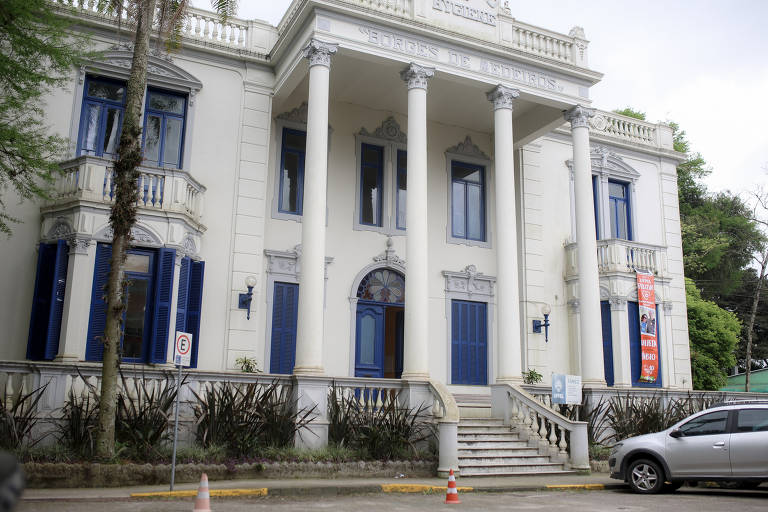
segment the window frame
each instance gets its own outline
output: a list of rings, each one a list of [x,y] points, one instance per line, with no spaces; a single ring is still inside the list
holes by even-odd
[[[383,188],[385,160],[385,147],[377,144],[361,143],[360,152],[361,154],[359,172],[360,175],[358,180],[359,184],[358,190],[360,207],[358,214],[358,222],[362,225],[376,227],[383,227],[383,202],[384,192]],[[377,201],[373,213],[374,217],[373,222],[366,222],[363,218],[363,202],[364,204],[363,189],[364,185],[363,172],[368,169],[375,170],[376,174],[377,188]],[[364,162],[362,155],[366,148],[372,149],[378,153],[380,157],[379,161],[375,166]]]
[[[709,411],[687,420],[676,428],[682,433],[683,437],[698,437],[712,435],[726,435],[732,432],[731,424],[733,417],[732,411],[726,410],[721,410],[717,411]],[[682,429],[691,423],[698,422],[702,417],[725,413],[725,425],[722,432],[706,433],[699,433],[689,434]]]
[[[120,117],[118,129],[118,143],[124,120],[127,91],[127,87],[124,81],[110,77],[94,74],[90,74],[85,76],[82,92],[80,97],[81,101],[80,106],[80,113],[78,121],[78,130],[76,142],[76,155],[81,156],[85,155],[111,159],[117,155],[112,155],[105,157],[103,149],[106,126],[106,116],[104,115],[107,107],[118,108],[120,111]],[[82,140],[85,134],[87,106],[97,104],[101,105],[103,110],[99,113],[98,130],[96,144],[96,150],[92,153],[82,147]],[[125,89],[123,93],[123,98],[120,102],[103,98],[94,98],[88,96],[88,86],[94,82],[99,82],[122,86]]]
[[[631,241],[635,238],[633,237],[632,208],[632,204],[630,192],[631,188],[631,184],[625,181],[609,178],[607,181],[607,186],[604,187],[608,198],[608,206],[606,210],[606,215],[608,216],[607,225],[612,239],[619,239]],[[618,202],[623,202],[626,208],[625,212],[627,227],[626,237],[619,236],[618,229],[619,225],[618,208],[612,208],[613,204]],[[620,198],[611,194],[611,184],[618,185],[624,189],[625,194],[625,198]],[[611,220],[616,220],[617,233],[614,234],[612,229]]]
[[[490,200],[491,180],[491,161],[462,154],[454,154],[446,152],[447,187],[447,203],[446,236],[448,243],[486,248],[491,248],[490,213],[493,207]],[[483,239],[479,240],[454,235],[453,214],[454,209],[453,198],[453,167],[454,163],[480,168],[482,177],[482,208],[481,219],[483,223]]]
[[[276,198],[277,204],[277,214],[298,217],[303,217],[303,200],[304,184],[306,164],[306,141],[307,133],[305,127],[303,130],[285,126],[280,131],[280,156],[276,187],[277,194]],[[284,209],[282,204],[283,188],[283,176],[286,152],[288,152],[299,155],[299,164],[297,184],[297,192],[296,211]],[[305,147],[302,153],[298,149],[286,147],[286,138],[289,133],[298,134],[303,134],[305,141]]]
[[[397,190],[397,177],[399,169],[397,163],[398,152],[404,152],[407,160],[407,144],[374,135],[357,133],[355,137],[355,154],[356,158],[355,173],[356,177],[355,198],[355,205],[353,221],[353,230],[360,231],[373,231],[392,236],[405,236],[407,227],[399,228],[397,222],[398,195]],[[364,145],[379,147],[383,149],[383,161],[381,177],[380,211],[380,225],[362,223],[362,149]],[[406,174],[407,181],[407,168],[403,170]]]
[[[156,115],[161,117],[160,140],[160,144],[157,161],[148,161],[145,157],[142,161],[142,165],[149,165],[155,167],[174,169],[183,169],[185,140],[186,124],[189,101],[189,95],[175,91],[153,87],[148,85],[144,94],[144,108],[142,112],[142,155],[144,151],[147,129],[148,114]],[[170,165],[163,160],[165,148],[165,130],[168,118],[181,119],[181,128],[178,157],[176,165]],[[182,98],[184,102],[184,110],[183,114],[178,114],[149,108],[150,94],[154,92],[161,94],[176,96]]]

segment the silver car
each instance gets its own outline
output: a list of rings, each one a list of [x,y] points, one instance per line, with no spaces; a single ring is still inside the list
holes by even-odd
[[[635,492],[648,494],[676,490],[686,481],[715,481],[732,482],[742,487],[756,487],[763,482],[768,482],[768,400],[752,401],[725,402],[690,416],[661,432],[629,438],[616,444],[610,454],[609,465],[612,478],[626,481]]]

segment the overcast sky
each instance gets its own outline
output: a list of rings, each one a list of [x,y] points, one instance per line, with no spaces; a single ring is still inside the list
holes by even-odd
[[[592,88],[593,106],[607,110],[630,106],[646,113],[649,121],[675,120],[686,131],[694,151],[701,152],[713,171],[707,181],[712,191],[727,189],[737,192],[753,189],[756,184],[768,184],[768,134],[768,0],[508,0],[513,16],[518,20],[567,34],[572,26],[582,26],[589,41],[589,67],[605,74],[603,80]],[[238,17],[263,19],[276,26],[291,0],[240,0]],[[204,6],[209,0],[196,0],[194,4]]]

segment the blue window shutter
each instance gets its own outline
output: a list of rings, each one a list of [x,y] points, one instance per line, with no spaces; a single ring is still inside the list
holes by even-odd
[[[85,357],[87,361],[101,361],[103,356],[103,343],[101,339],[104,334],[106,319],[106,286],[110,269],[110,264],[112,249],[110,244],[97,244],[94,270],[88,331]]]
[[[451,364],[453,384],[487,385],[487,304],[467,301],[452,300],[452,330],[451,334],[452,346]]]
[[[56,356],[59,348],[60,333],[65,295],[68,263],[68,244],[63,240],[58,240],[56,248],[52,286],[52,290],[50,302],[51,306],[49,315],[48,326],[45,343],[45,348],[44,359],[51,360]]]
[[[188,257],[184,257],[181,262],[180,271],[178,290],[177,308],[175,326],[175,330],[178,332],[186,332],[187,309],[188,299],[188,291],[191,259]]]
[[[295,351],[298,303],[298,284],[276,282],[274,286],[270,362],[270,373],[283,374],[291,374],[295,363]]]
[[[155,279],[155,291],[152,327],[152,335],[149,353],[149,363],[162,364],[167,361],[167,346],[169,335],[171,302],[172,296],[175,259],[175,250],[163,248],[159,250]]]
[[[202,298],[205,262],[201,261],[190,261],[188,275],[187,300],[185,325],[187,332],[193,335],[193,342],[191,358],[191,367],[196,369],[198,360],[198,354],[200,343],[200,329]],[[182,261],[182,271],[184,265]]]
[[[601,311],[603,346],[604,369],[606,382],[608,386],[614,386],[614,381],[613,347],[612,346],[612,326],[610,305],[608,301],[601,301]]]
[[[659,362],[658,379],[653,383],[640,382],[639,379],[641,372],[641,351],[640,336],[639,307],[638,303],[630,301],[627,305],[628,313],[630,347],[631,369],[632,386],[637,387],[643,387],[658,388],[662,387],[662,369],[661,338],[659,334],[660,328],[660,319],[658,313],[658,306],[656,306],[656,315],[657,323],[656,328]]]
[[[40,243],[38,251],[38,258],[28,338],[27,359],[32,360],[43,360],[45,355],[45,344],[48,331],[48,324],[50,316],[51,302],[51,294],[53,287],[53,276],[55,268],[55,262],[57,245]]]
[[[460,347],[459,336],[460,314],[460,306],[459,302],[454,300],[451,305],[452,311],[451,317],[452,321],[451,330],[451,384],[457,384],[461,381],[460,370],[460,355],[459,351]]]

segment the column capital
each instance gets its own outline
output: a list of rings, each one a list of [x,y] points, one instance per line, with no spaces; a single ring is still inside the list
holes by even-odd
[[[89,246],[94,242],[89,238],[73,235],[71,235],[65,239],[68,244],[70,253],[79,254],[87,254]]]
[[[414,88],[427,89],[427,80],[433,76],[435,72],[434,68],[425,67],[414,63],[412,63],[400,73],[401,79],[407,82],[409,90]]]
[[[338,48],[337,44],[325,42],[315,39],[311,39],[308,45],[302,49],[302,57],[309,59],[310,67],[317,65],[321,65],[329,68],[330,66],[331,56],[337,52]]]
[[[494,106],[494,110],[503,109],[513,109],[513,101],[521,95],[519,90],[510,88],[500,84],[492,90],[486,93],[486,96],[489,101],[493,102]]]
[[[577,105],[571,109],[563,112],[565,120],[571,123],[571,128],[584,127],[588,128],[588,119],[595,115],[595,109],[582,106],[583,105]]]

